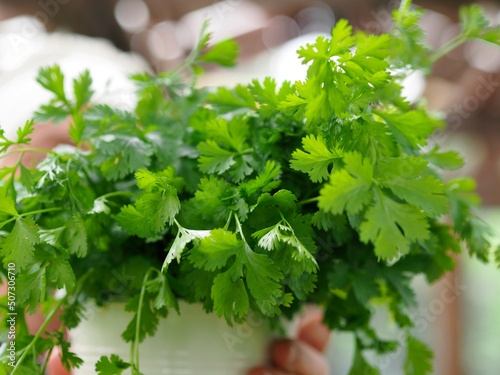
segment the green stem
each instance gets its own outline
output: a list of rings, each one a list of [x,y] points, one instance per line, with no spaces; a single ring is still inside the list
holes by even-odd
[[[248,148],[246,149],[241,151],[240,153],[241,155],[246,154],[250,154],[254,152],[254,148]]]
[[[12,154],[21,153],[32,152],[36,153],[49,154],[57,154],[52,150],[45,149],[39,148],[20,148],[12,150],[11,150],[2,155],[2,158],[6,157]]]
[[[466,42],[468,38],[465,35],[461,34],[451,40],[430,56],[430,60],[432,64],[433,64],[442,57],[446,55],[453,50],[462,44]]]
[[[233,211],[230,211],[230,213],[227,221],[224,227],[225,230],[228,230],[233,216]]]
[[[315,197],[313,198],[312,198],[300,201],[299,203],[298,201],[298,205],[303,205],[311,203],[317,202],[319,201],[319,197]]]
[[[137,194],[132,192],[120,191],[117,191],[108,193],[102,195],[95,199],[104,199],[113,197],[118,196],[125,196],[136,197],[139,195]]]
[[[67,301],[68,295],[61,299],[51,312],[48,315],[31,341],[24,349],[23,353],[17,362],[16,365],[12,371],[10,375],[15,375],[28,354],[35,345],[45,331],[48,326],[57,313],[65,302]]]
[[[24,217],[39,214],[48,212],[61,211],[62,209],[63,208],[54,207],[50,208],[38,210],[20,214],[18,216],[14,216],[9,219],[5,221],[0,223],[0,228],[1,228],[5,225],[21,217]]]
[[[243,232],[242,227],[239,220],[238,215],[234,215],[236,223],[237,229],[242,239],[246,244],[247,242]]]
[[[43,366],[42,370],[42,374],[46,374],[46,370],[51,356],[54,349],[54,346],[52,346],[47,353],[46,356]]]
[[[135,337],[132,343],[131,348],[131,360],[130,358],[132,368],[139,371],[139,345],[140,327],[142,307],[144,302],[144,297],[145,295],[147,282],[152,272],[156,272],[159,271],[153,268],[150,268],[146,273],[143,280],[141,290],[138,306],[137,313],[135,332]]]
[[[411,5],[412,1],[410,0],[402,0],[399,7],[399,11],[400,13],[403,12],[408,11]]]

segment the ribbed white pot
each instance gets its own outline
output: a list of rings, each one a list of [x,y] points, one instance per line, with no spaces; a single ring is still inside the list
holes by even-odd
[[[225,320],[217,318],[214,314],[208,314],[203,311],[201,305],[180,303],[181,315],[171,311],[167,318],[161,320],[156,335],[145,340],[140,347],[140,370],[144,375],[244,375],[251,368],[257,365],[266,363],[269,355],[269,346],[274,337],[266,322],[257,318],[249,318],[246,323],[232,327],[228,326]],[[75,329],[70,332],[72,350],[85,361],[80,368],[73,371],[73,375],[95,375],[95,363],[103,355],[117,354],[128,362],[130,355],[130,346],[122,341],[121,334],[133,316],[124,310],[123,304],[111,304],[103,309],[91,309],[88,319],[84,321]]]

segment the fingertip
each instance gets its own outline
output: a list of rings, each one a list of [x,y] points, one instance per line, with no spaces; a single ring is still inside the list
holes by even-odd
[[[70,373],[63,365],[61,361],[61,352],[59,347],[55,348],[48,363],[47,369],[49,375],[71,375],[71,371]]]
[[[331,334],[330,330],[327,326],[320,322],[313,322],[308,325],[301,328],[298,333],[298,338],[299,340],[308,344],[314,348],[322,352],[325,350],[330,340]]]

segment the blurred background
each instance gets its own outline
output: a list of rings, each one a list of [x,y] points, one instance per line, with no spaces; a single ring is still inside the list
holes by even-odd
[[[298,63],[295,52],[298,46],[330,31],[337,19],[346,18],[356,27],[371,33],[380,33],[391,29],[390,13],[400,1],[368,0],[227,0],[223,1],[205,0],[0,0],[0,11],[24,14],[36,18],[41,31],[66,31],[106,39],[118,49],[143,56],[150,70],[158,72],[176,67],[193,47],[204,19],[210,18],[214,41],[235,37],[241,46],[241,57],[238,67],[230,70],[210,70],[199,84],[205,85],[229,85],[271,75],[280,80],[300,80],[306,72]],[[406,89],[408,97],[415,99],[424,97],[431,109],[446,113],[449,129],[434,137],[434,142],[461,150],[466,160],[466,166],[460,171],[477,179],[479,192],[486,208],[480,213],[496,230],[496,242],[500,242],[500,52],[494,46],[473,42],[461,47],[439,61],[429,77],[415,76]],[[414,313],[417,334],[436,351],[435,375],[499,375],[500,369],[500,271],[493,265],[484,265],[466,256],[458,260],[459,268],[444,280],[430,287],[422,280],[415,280],[421,305]],[[429,10],[423,21],[430,45],[437,48],[457,34],[458,7],[468,1],[429,1],[415,2]],[[353,353],[353,340],[348,334],[337,333],[333,339],[328,353],[334,375],[347,375]],[[382,368],[384,375],[400,375],[404,351],[385,358],[373,358]],[[386,311],[380,310],[374,323],[385,337],[398,337]],[[500,2],[480,2],[487,9],[491,22],[498,24],[500,20]],[[8,61],[0,47],[0,83],[2,76],[2,61]]]

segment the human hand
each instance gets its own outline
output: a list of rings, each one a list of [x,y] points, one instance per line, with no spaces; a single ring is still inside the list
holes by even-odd
[[[299,323],[298,332],[298,337],[294,340],[280,340],[274,343],[272,350],[272,359],[275,367],[260,367],[252,369],[248,375],[328,375],[328,369],[327,363],[323,355],[323,353],[330,339],[330,330],[322,323],[323,317],[323,313],[319,308],[311,307],[304,316]]]
[[[49,360],[47,368],[47,375],[69,375],[72,373],[66,369],[63,365],[60,358],[61,354],[60,348],[56,347],[52,353],[51,357]]]

